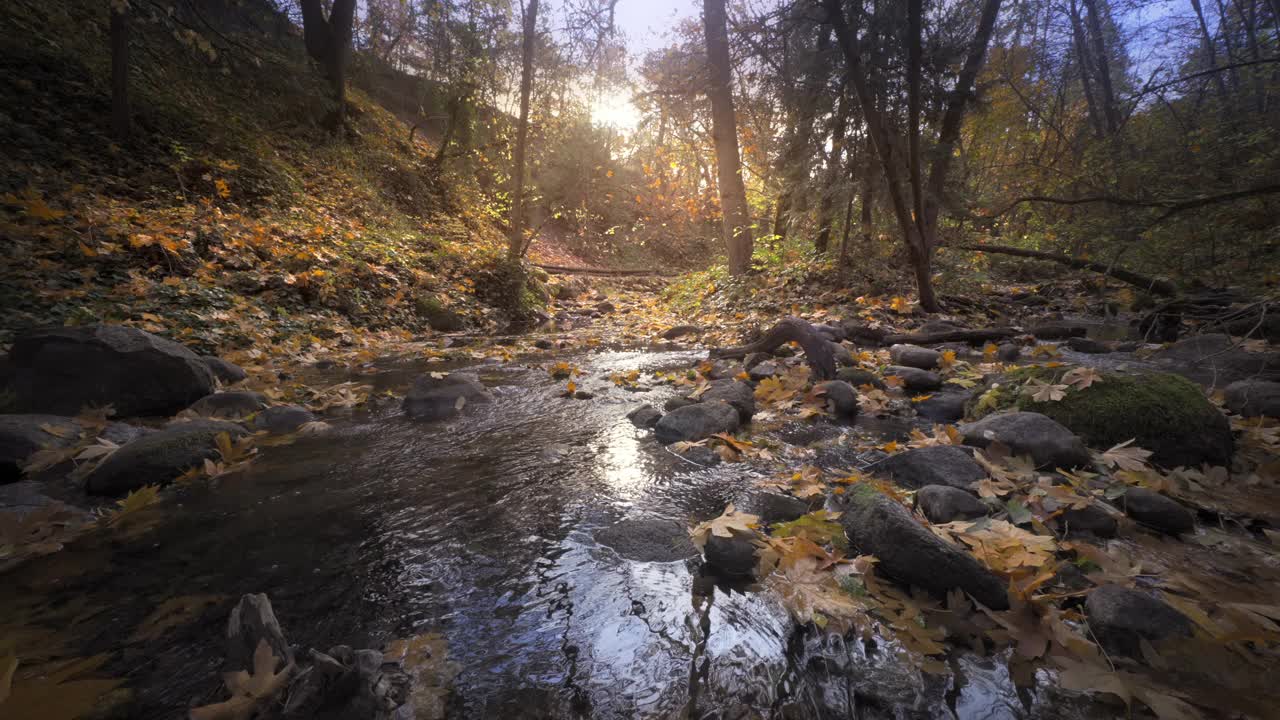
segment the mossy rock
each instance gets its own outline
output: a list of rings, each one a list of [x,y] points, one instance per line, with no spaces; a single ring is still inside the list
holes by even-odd
[[[980,394],[970,406],[970,414],[980,416],[999,410],[1010,408],[1044,414],[1075,432],[1091,447],[1102,450],[1131,439],[1135,444],[1152,452],[1152,462],[1165,467],[1211,465],[1224,465],[1230,462],[1234,443],[1229,423],[1224,415],[1207,399],[1198,385],[1178,375],[1154,372],[1135,374],[1104,373],[1101,379],[1083,390],[1069,389],[1061,401],[1036,402],[1021,388],[1031,381],[1056,382],[1072,368],[1034,366],[1016,369],[1005,375],[999,387]]]

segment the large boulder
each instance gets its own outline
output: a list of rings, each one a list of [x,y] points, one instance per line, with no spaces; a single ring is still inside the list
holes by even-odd
[[[942,356],[939,351],[911,344],[896,344],[890,347],[890,357],[894,365],[910,367],[926,370],[934,370],[938,365]]]
[[[859,485],[845,495],[846,503],[840,522],[857,552],[876,556],[879,561],[877,567],[890,577],[907,585],[919,587],[938,597],[944,597],[948,591],[959,588],[990,609],[1000,610],[1009,608],[1006,584],[967,552],[944,541],[918,522],[906,508],[869,486]]]
[[[1078,435],[1091,447],[1105,449],[1132,439],[1136,445],[1151,451],[1152,462],[1167,467],[1228,464],[1234,449],[1233,435],[1228,420],[1205,396],[1200,387],[1183,377],[1174,374],[1150,372],[1134,375],[1109,373],[1083,390],[1071,390],[1059,401],[1033,402],[1024,394],[1019,397],[1018,408],[1046,415]],[[1053,374],[1060,377],[1065,370],[1053,368]]]
[[[71,447],[79,441],[83,429],[75,419],[53,415],[30,414],[26,415],[0,415],[0,484],[19,481],[24,473],[23,469],[30,456],[43,449],[59,449]]]
[[[403,410],[411,417],[418,420],[437,420],[451,417],[457,414],[468,404],[492,402],[493,397],[474,374],[456,372],[439,377],[434,374],[424,374],[417,377],[402,403]]]
[[[1093,504],[1080,508],[1068,508],[1055,518],[1056,522],[1063,537],[1070,537],[1080,533],[1088,533],[1101,538],[1112,538],[1118,534],[1118,521],[1114,515],[1097,504]]]
[[[738,429],[740,422],[739,411],[727,403],[716,399],[678,408],[664,415],[654,426],[656,438],[663,444],[669,444],[680,441],[697,441],[719,433],[728,433]]]
[[[1229,384],[1225,390],[1225,405],[1232,412],[1247,417],[1263,416],[1273,418],[1280,418],[1280,382],[1257,380],[1242,380]]]
[[[1186,616],[1166,603],[1142,591],[1108,583],[1092,591],[1086,599],[1085,608],[1090,628],[1108,651],[1133,657],[1143,658],[1141,650],[1143,640],[1154,645],[1169,638],[1188,637],[1192,634],[1192,623]]]
[[[837,372],[837,379],[848,383],[854,387],[857,388],[867,385],[877,389],[885,389],[885,384],[881,378],[873,372],[865,369],[853,367],[840,368]]]
[[[1019,411],[993,414],[975,422],[965,424],[959,428],[965,444],[980,448],[984,448],[995,442],[1005,445],[1016,455],[1028,455],[1041,468],[1061,468],[1068,469],[1090,465],[1092,461],[1091,455],[1080,438],[1063,425],[1040,413]]]
[[[912,449],[889,457],[878,463],[878,471],[887,474],[898,484],[906,488],[917,489],[935,485],[948,486],[971,492],[973,483],[988,476],[985,471],[974,459],[970,451],[960,447],[949,445],[937,445]]]
[[[124,417],[174,414],[215,389],[214,375],[200,357],[183,346],[135,328],[109,325],[35,329],[16,339],[9,354],[10,380],[14,409],[19,411],[74,415],[86,406],[112,406],[117,416]]]
[[[212,420],[198,420],[173,424],[157,432],[145,435],[125,445],[111,455],[87,477],[86,490],[93,494],[118,496],[148,485],[166,485],[188,469],[218,456],[216,437],[223,432],[234,440],[246,434],[244,427],[234,423]]]
[[[751,385],[737,380],[729,379],[720,379],[712,382],[709,387],[698,399],[702,402],[710,402],[721,401],[733,406],[739,415],[740,422],[745,423],[750,421],[755,412],[754,391]]]
[[[1179,374],[1201,383],[1223,386],[1239,380],[1252,379],[1280,381],[1280,352],[1249,352],[1228,335],[1211,333],[1191,337],[1174,343],[1153,355],[1152,359],[1172,372]]]

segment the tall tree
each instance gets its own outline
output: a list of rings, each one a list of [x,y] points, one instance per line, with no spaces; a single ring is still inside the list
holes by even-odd
[[[732,92],[732,81],[725,0],[704,0],[704,28],[707,58],[708,92],[712,109],[712,131],[717,160],[717,172],[724,236],[727,246],[730,273],[738,276],[749,269],[753,246],[750,215],[741,168],[736,121]]]
[[[130,133],[130,124],[131,116],[128,97],[129,61],[130,8],[128,0],[112,0],[110,12],[110,34],[111,56],[112,94],[111,123],[113,134],[117,140],[126,140]]]
[[[534,56],[536,41],[536,28],[539,0],[529,0],[528,5],[523,8],[522,55],[519,115],[517,125],[516,143],[513,152],[513,193],[509,224],[509,260],[517,263],[525,251],[524,233],[525,229],[525,171],[530,105],[535,73]]]
[[[330,83],[337,105],[333,131],[340,132],[344,129],[346,120],[345,77],[351,45],[356,0],[334,0],[326,15],[322,0],[301,0],[305,44],[308,54],[321,64]]]

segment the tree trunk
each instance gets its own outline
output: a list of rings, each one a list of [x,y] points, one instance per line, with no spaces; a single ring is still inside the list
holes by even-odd
[[[127,4],[112,3],[110,14],[110,30],[112,95],[111,122],[113,135],[119,141],[127,140],[130,133],[130,121],[131,117],[128,94],[130,17]]]
[[[752,237],[749,212],[741,169],[733,98],[725,0],[704,0],[704,27],[706,43],[709,84],[708,93],[712,108],[712,131],[717,157],[717,170],[724,236],[727,246],[730,274],[741,275],[749,270],[752,251]]]
[[[1088,59],[1085,34],[1079,12],[1074,0],[1072,0],[1069,8],[1073,39],[1073,46],[1075,51],[1081,79],[1082,89],[1085,98],[1091,125],[1095,131],[1095,135],[1099,140],[1105,137],[1105,129],[1097,105],[1090,75],[1090,64]]]
[[[321,0],[301,0],[305,47],[310,56],[322,65],[337,104],[335,117],[334,132],[340,132],[345,128],[346,114],[345,91],[345,73],[350,52],[356,0],[335,0],[326,18]]]
[[[1097,5],[1099,0],[1082,0],[1087,12],[1086,17],[1091,37],[1102,95],[1103,115],[1106,120],[1109,133],[1113,134],[1119,129],[1119,113],[1115,98],[1110,71],[1110,64],[1106,48],[1100,14]]]
[[[524,214],[525,166],[530,101],[534,79],[534,56],[536,37],[536,22],[539,0],[530,0],[524,12],[522,38],[522,66],[520,90],[520,102],[516,142],[513,153],[513,196],[510,214],[509,249],[508,257],[513,262],[518,262],[524,253]]]
[[[828,252],[834,217],[836,191],[840,177],[844,175],[844,150],[850,105],[847,93],[848,82],[846,78],[839,98],[831,136],[831,149],[828,159],[827,171],[821,189],[822,195],[818,218],[819,227],[815,242],[815,248],[818,253]],[[844,258],[844,247],[840,255]]]

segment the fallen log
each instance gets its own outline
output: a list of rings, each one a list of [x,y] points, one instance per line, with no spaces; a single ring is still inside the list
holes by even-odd
[[[673,273],[639,269],[616,269],[562,266],[535,263],[533,265],[554,274],[609,276],[621,276],[625,277],[636,276],[645,276],[668,277],[673,276]]]
[[[919,333],[890,333],[882,329],[850,324],[844,328],[849,340],[866,344],[885,345],[904,344],[925,345],[950,342],[964,342],[972,344],[1005,340],[1021,333],[1011,328],[959,329]]]
[[[957,249],[1000,254],[1050,261],[1078,269],[1089,270],[1103,274],[1155,294],[1170,296],[1177,294],[1176,286],[1168,281],[1150,277],[1103,263],[1076,258],[1059,254],[998,245],[959,245]]]
[[[771,353],[779,347],[788,342],[798,342],[803,350],[816,380],[830,380],[836,377],[836,368],[834,348],[827,336],[820,332],[811,324],[799,318],[788,317],[779,321],[759,340],[739,347],[719,349],[712,349],[711,358],[737,359],[756,352]]]

